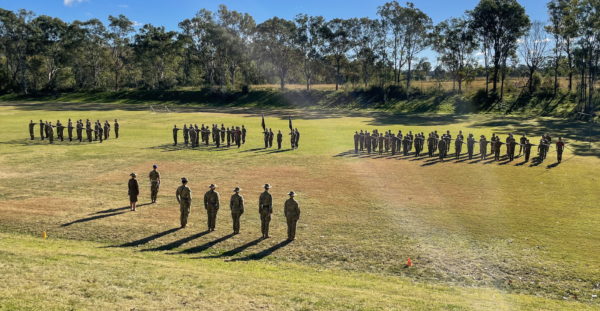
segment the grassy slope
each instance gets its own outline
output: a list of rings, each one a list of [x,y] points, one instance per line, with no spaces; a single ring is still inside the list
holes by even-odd
[[[141,109],[149,109],[148,105],[158,106],[161,110],[164,105],[174,106],[272,108],[331,109],[356,110],[375,110],[400,113],[447,113],[466,114],[477,113],[506,114],[536,116],[573,117],[577,106],[575,96],[562,94],[556,98],[540,96],[531,97],[525,96],[519,97],[515,94],[508,94],[501,103],[488,102],[478,98],[472,91],[463,94],[439,93],[432,93],[411,96],[410,100],[392,97],[384,104],[382,94],[375,91],[340,91],[316,89],[309,92],[299,89],[294,89],[283,91],[261,88],[244,95],[239,92],[229,93],[225,96],[214,94],[207,90],[155,91],[132,91],[89,93],[67,93],[58,95],[30,96],[8,95],[0,96],[0,101],[25,101],[79,103],[116,103],[136,105]]]
[[[508,294],[492,289],[477,289],[428,284],[416,284],[407,279],[362,273],[321,270],[292,263],[267,264],[260,262],[228,262],[218,259],[201,260],[139,252],[120,248],[105,248],[103,244],[55,239],[44,239],[12,234],[0,234],[0,271],[2,275],[0,285],[0,309],[5,310],[85,310],[167,310],[187,308],[206,310],[275,309],[313,310],[317,309],[346,310],[399,309],[429,310],[433,309],[454,310],[470,309],[475,310],[554,310],[560,308],[572,310],[589,310],[592,306],[574,302],[554,301],[526,295]]]
[[[177,108],[172,115],[150,114],[134,105],[23,104],[0,107],[0,120],[5,126],[0,142],[0,227],[3,232],[37,234],[46,229],[53,238],[91,240],[120,247],[113,250],[127,256],[152,258],[159,262],[179,258],[193,265],[234,260],[264,268],[303,271],[331,270],[336,276],[346,270],[368,278],[390,277],[393,282],[416,281],[419,286],[409,289],[427,297],[441,295],[423,284],[458,288],[475,286],[471,294],[496,292],[500,294],[521,293],[532,295],[521,303],[533,309],[539,302],[531,297],[572,300],[575,293],[584,302],[598,291],[600,217],[596,212],[598,163],[597,153],[585,151],[587,146],[575,141],[585,133],[586,124],[544,118],[538,119],[474,116],[406,116],[375,113],[194,108]],[[525,131],[531,136],[550,131],[555,137],[562,134],[578,153],[565,152],[565,163],[555,166],[551,155],[547,162],[522,165],[522,161],[494,163],[463,160],[438,163],[427,158],[363,156],[357,157],[350,153],[352,132],[360,128],[423,131],[462,131],[490,136],[492,132]],[[120,119],[123,137],[100,144],[59,143],[52,145],[27,139],[27,120],[70,118]],[[244,124],[249,128],[250,138],[241,150],[206,148],[195,150],[171,146],[170,126],[184,122]],[[242,220],[242,236],[229,236],[231,221],[224,209],[219,215],[219,231],[205,235],[205,217],[198,204],[207,184],[217,182],[225,202],[234,186],[241,186],[249,206]],[[143,177],[154,162],[158,164],[165,180],[156,206],[142,206],[137,214],[126,212],[126,181],[131,170],[141,174],[142,204],[149,193]],[[260,115],[264,112],[271,127],[285,130],[289,113],[302,133],[301,149],[292,151],[261,150]],[[276,209],[272,227],[274,240],[257,241],[259,222],[255,208],[261,185],[268,182],[275,186]],[[172,194],[181,176],[189,177],[196,197],[189,230],[175,230],[179,218]],[[286,231],[281,207],[289,189],[298,191],[303,213],[299,229],[299,240],[287,245],[281,243]],[[334,309],[346,306],[333,301],[338,289],[311,291]],[[367,293],[355,305],[386,308]],[[440,309],[447,303],[470,308],[470,295],[462,302],[440,297]],[[225,286],[242,282],[236,263]],[[36,246],[21,254],[19,261],[35,260]],[[10,287],[41,290],[38,285],[17,281]],[[6,241],[23,237],[8,235],[0,244],[3,249],[13,249]],[[554,310],[556,301],[545,300],[540,307]],[[289,307],[300,307],[307,303],[289,298]],[[404,269],[407,257],[413,258],[416,267]],[[7,266],[9,273],[21,273],[18,264]],[[402,300],[402,296],[390,294],[383,301]],[[70,289],[62,285],[55,290],[66,295]],[[223,305],[239,303],[235,298],[224,299]],[[498,304],[486,294],[482,296],[485,303]],[[276,301],[278,296],[270,296],[263,301]],[[83,283],[83,273],[73,279]],[[58,274],[65,266],[57,266]]]

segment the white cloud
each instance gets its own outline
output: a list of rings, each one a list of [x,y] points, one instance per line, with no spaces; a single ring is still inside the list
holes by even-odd
[[[483,62],[485,60],[479,60],[476,62]]]
[[[479,52],[474,55],[476,56],[480,56],[485,54],[483,52]]]
[[[133,23],[134,28],[135,27],[144,25],[141,23],[136,22],[138,21],[132,21]]]
[[[81,3],[85,1],[88,1],[86,0],[63,0],[63,4],[66,6],[70,6],[69,7],[73,6],[73,4],[77,4]]]
[[[128,5],[120,5],[117,7],[122,8],[128,8]]]

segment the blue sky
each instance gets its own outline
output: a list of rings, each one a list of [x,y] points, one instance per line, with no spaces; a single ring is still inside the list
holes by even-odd
[[[231,10],[249,13],[259,23],[274,16],[290,19],[300,12],[311,15],[322,15],[325,19],[338,18],[365,17],[376,18],[377,7],[387,1],[325,0],[286,1],[278,0],[219,0],[221,1],[191,0],[25,0],[13,1],[5,0],[0,4],[1,8],[15,11],[22,8],[33,11],[38,15],[48,15],[60,18],[65,21],[84,20],[96,17],[106,24],[109,15],[115,15],[123,14],[140,25],[150,23],[156,26],[164,26],[170,30],[176,30],[179,22],[194,16],[196,12],[203,8],[213,11],[217,10],[219,4],[224,4]],[[435,24],[450,17],[457,17],[463,15],[465,11],[474,8],[480,0],[462,0],[458,1],[438,0],[412,1],[418,7],[432,18]],[[523,5],[532,20],[547,20],[547,15],[545,3],[550,0],[522,0],[518,2]],[[435,61],[435,54],[427,50],[422,56],[427,56],[432,63]],[[406,1],[397,1],[403,6]]]

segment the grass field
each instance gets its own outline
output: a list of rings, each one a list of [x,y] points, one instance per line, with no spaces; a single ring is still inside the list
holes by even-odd
[[[187,307],[202,309],[339,309],[548,310],[596,309],[600,282],[600,216],[598,212],[598,146],[587,147],[588,124],[559,119],[463,115],[420,115],[308,110],[268,110],[233,108],[174,108],[172,114],[151,114],[138,105],[18,103],[0,105],[0,166],[0,309],[177,309]],[[497,162],[462,159],[444,163],[425,157],[353,154],[353,131],[373,128],[407,132],[451,131],[487,135],[525,132],[532,138],[549,131],[553,137],[563,136],[573,150],[565,152],[563,163],[557,166],[554,153],[544,162],[523,163],[523,159]],[[92,144],[28,140],[27,124],[30,119],[65,120],[69,119],[119,119],[122,137]],[[182,123],[246,125],[249,137],[242,149],[172,147],[171,127]],[[260,122],[264,112],[267,126],[285,132],[290,114],[301,133],[300,149],[291,151],[284,139],[284,150],[263,149]],[[261,241],[257,202],[264,183],[271,183],[275,204],[271,239]],[[178,207],[173,194],[182,177],[188,177],[195,197],[188,229],[178,229]],[[296,190],[302,211],[296,242],[286,243],[283,204],[290,190]],[[206,215],[199,204],[210,182],[218,184],[222,205],[215,232],[206,232]],[[240,235],[231,235],[231,219],[225,207],[235,185],[241,187],[247,204]],[[142,190],[138,213],[129,212],[126,186],[130,172],[138,172]],[[158,204],[149,205],[147,174],[156,163],[163,178]],[[45,229],[48,239],[38,237]],[[414,266],[405,267],[410,256]]]

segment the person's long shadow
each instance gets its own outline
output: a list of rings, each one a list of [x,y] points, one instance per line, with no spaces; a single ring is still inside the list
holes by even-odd
[[[546,168],[549,169],[557,167],[560,163],[557,162],[553,164],[547,166]]]
[[[91,221],[104,218],[115,216],[126,213],[124,212],[118,212],[116,213],[100,215],[95,216],[81,219],[68,223],[60,225],[62,226],[60,227],[65,227],[78,223],[82,223]]]
[[[231,260],[234,261],[243,261],[260,260],[270,255],[274,252],[287,245],[293,242],[289,240],[285,240],[273,246],[258,253],[254,254],[242,258],[236,259]]]
[[[242,252],[248,248],[254,246],[258,245],[260,242],[264,240],[262,237],[243,245],[231,250],[215,256],[211,256],[201,257],[202,258],[212,259],[226,257],[232,257]]]
[[[241,153],[251,152],[263,150],[266,148],[255,148],[253,149],[249,149],[242,151],[239,152]]]
[[[422,164],[421,167],[429,166],[434,165],[440,163],[444,163],[438,159],[437,161],[433,161]],[[445,161],[443,162],[447,162],[449,161]]]
[[[542,162],[543,164],[543,160],[538,156],[538,157],[534,159],[536,160],[532,160],[532,162],[530,166],[531,167],[539,166]]]
[[[274,150],[267,152],[264,153],[266,154],[271,154],[280,153],[292,151],[292,149],[277,149],[279,150]]]
[[[529,162],[527,161],[523,161],[523,162],[515,164],[514,166],[522,166],[526,164],[527,163]]]
[[[480,162],[484,160],[483,159],[479,159],[479,160],[472,161],[467,164],[475,164]]]
[[[175,232],[181,229],[182,228],[174,228],[163,232],[158,233],[148,237],[138,240],[116,246],[117,247],[134,247],[145,244],[149,242],[164,236]]]
[[[217,244],[222,242],[234,236],[236,234],[232,233],[230,234],[222,237],[213,241],[188,249],[181,251],[181,253],[190,254],[199,253],[204,251],[212,247]]]
[[[207,230],[190,236],[170,243],[165,245],[160,246],[155,248],[141,250],[144,251],[166,251],[175,249],[188,242],[201,237],[211,232]]]
[[[117,208],[100,211],[99,211],[95,213],[89,215],[102,214],[103,214],[115,212],[123,210],[130,209],[130,206],[126,206],[126,207]],[[142,204],[135,206],[138,207],[149,205],[152,203],[144,203],[146,204]]]

